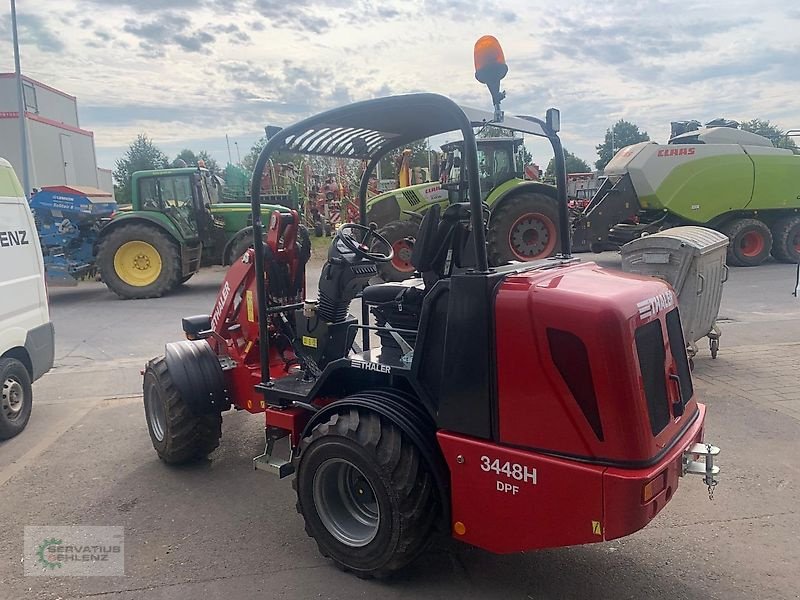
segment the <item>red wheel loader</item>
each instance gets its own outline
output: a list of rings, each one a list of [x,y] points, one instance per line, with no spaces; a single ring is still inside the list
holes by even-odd
[[[168,344],[164,356],[149,361],[144,376],[144,400],[150,435],[159,457],[170,464],[206,457],[220,442],[222,413],[231,408],[265,415],[265,449],[254,465],[294,479],[298,509],[323,556],[361,577],[384,576],[410,563],[438,531],[497,554],[596,542],[627,536],[648,524],[673,497],[684,474],[699,474],[710,491],[717,482],[716,448],[704,442],[705,407],[699,403],[692,385],[675,293],[663,282],[604,269],[570,257],[569,235],[562,235],[561,254],[551,259],[488,268],[485,232],[489,214],[481,199],[474,128],[493,123],[550,140],[556,159],[562,228],[568,227],[565,171],[556,109],[549,110],[546,119],[504,116],[500,109],[498,62],[476,65],[491,87],[493,67],[495,112],[463,109],[444,96],[422,93],[364,101],[319,114],[284,129],[271,138],[255,164],[254,183],[275,151],[367,160],[359,194],[362,222],[338,229],[321,272],[317,299],[305,298],[304,269],[309,249],[298,238],[299,215],[274,212],[266,226],[261,221],[257,189],[252,192],[254,244],[229,270],[211,314],[183,319],[187,340]],[[364,223],[367,187],[380,157],[417,139],[448,132],[463,134],[468,176],[455,201],[443,210],[433,207],[424,218],[410,258],[420,276],[403,282],[370,285],[380,262],[392,260],[391,244]],[[290,460],[280,460],[274,451],[283,441],[289,446]],[[355,298],[361,298],[360,320],[348,312]]]

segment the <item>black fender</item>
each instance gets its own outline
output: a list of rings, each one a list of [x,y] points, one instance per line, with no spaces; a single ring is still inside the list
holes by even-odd
[[[245,237],[253,238],[253,230],[252,225],[250,225],[240,230],[227,241],[223,249],[221,257],[223,266],[227,266],[231,263],[229,255],[232,247]]]
[[[423,407],[420,401],[412,395],[392,389],[382,388],[359,392],[329,404],[315,413],[306,425],[302,433],[302,438],[309,436],[312,430],[317,424],[326,422],[332,415],[346,408],[354,407],[367,409],[378,414],[393,423],[417,446],[423,459],[428,466],[434,479],[442,506],[442,517],[440,525],[449,532],[450,524],[450,474],[436,437],[437,428],[431,416]],[[300,458],[299,447],[293,458]]]
[[[218,357],[206,340],[190,341],[187,340],[165,344],[165,361],[174,385],[194,414],[198,415],[224,411],[230,408],[230,400],[223,372]]]

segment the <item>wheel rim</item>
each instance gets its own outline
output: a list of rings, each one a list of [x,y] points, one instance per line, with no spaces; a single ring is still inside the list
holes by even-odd
[[[394,253],[391,263],[395,269],[401,272],[413,272],[414,268],[411,262],[411,256],[413,248],[409,242],[404,239],[393,242],[392,246]]]
[[[156,281],[161,273],[162,267],[162,262],[160,254],[156,248],[147,242],[138,240],[124,243],[117,250],[114,256],[114,268],[117,275],[124,283],[136,287],[144,287],[150,285]]]
[[[6,417],[10,421],[15,421],[21,414],[25,404],[25,394],[24,389],[20,382],[12,377],[10,377],[3,381],[2,392],[2,409]]]
[[[525,261],[548,257],[555,248],[556,240],[556,230],[555,223],[547,216],[540,213],[532,212],[521,215],[510,227],[508,242],[512,252],[517,259]]]
[[[380,519],[380,510],[373,487],[360,470],[347,460],[337,458],[325,461],[316,471],[313,482],[313,498],[317,513],[322,523],[328,531],[337,541],[351,547],[363,547],[370,543],[377,535]]]
[[[147,396],[147,410],[150,426],[154,436],[160,442],[164,440],[166,427],[166,410],[159,394],[152,383]]]
[[[760,255],[763,251],[765,247],[765,242],[763,237],[758,231],[748,231],[741,237],[739,246],[741,254],[746,257],[755,257]]]

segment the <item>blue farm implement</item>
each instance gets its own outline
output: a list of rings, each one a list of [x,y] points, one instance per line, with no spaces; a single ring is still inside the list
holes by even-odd
[[[102,228],[116,210],[117,205],[111,194],[95,188],[71,186],[52,186],[43,188],[31,198],[30,207],[35,217],[44,258],[44,264],[48,283],[52,285],[76,285],[78,280],[96,275],[95,248]]]

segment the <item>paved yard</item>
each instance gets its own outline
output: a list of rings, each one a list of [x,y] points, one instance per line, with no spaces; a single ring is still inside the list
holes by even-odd
[[[0,598],[96,598],[107,599],[360,598],[637,599],[776,599],[799,598],[800,532],[800,390],[796,375],[800,362],[800,302],[790,297],[792,267],[771,264],[760,268],[733,270],[723,303],[723,341],[718,360],[711,360],[704,346],[696,360],[695,383],[701,399],[708,404],[707,438],[722,447],[723,478],[711,503],[700,480],[685,480],[673,501],[649,527],[626,539],[602,544],[497,557],[446,539],[438,540],[410,570],[387,582],[362,581],[331,568],[304,533],[289,483],[251,469],[251,458],[262,451],[262,421],[244,414],[225,415],[222,445],[207,463],[172,469],[159,462],[149,443],[141,402],[141,368],[145,359],[158,353],[166,341],[180,338],[179,316],[208,311],[223,273],[218,268],[203,272],[174,296],[151,301],[118,301],[97,283],[53,292],[52,310],[58,334],[57,368],[36,384],[36,402],[30,426],[20,437],[0,445],[0,540]],[[112,524],[125,527],[125,577],[105,578],[24,577],[20,563],[23,525]],[[614,255],[602,255],[600,259],[613,265]]]

